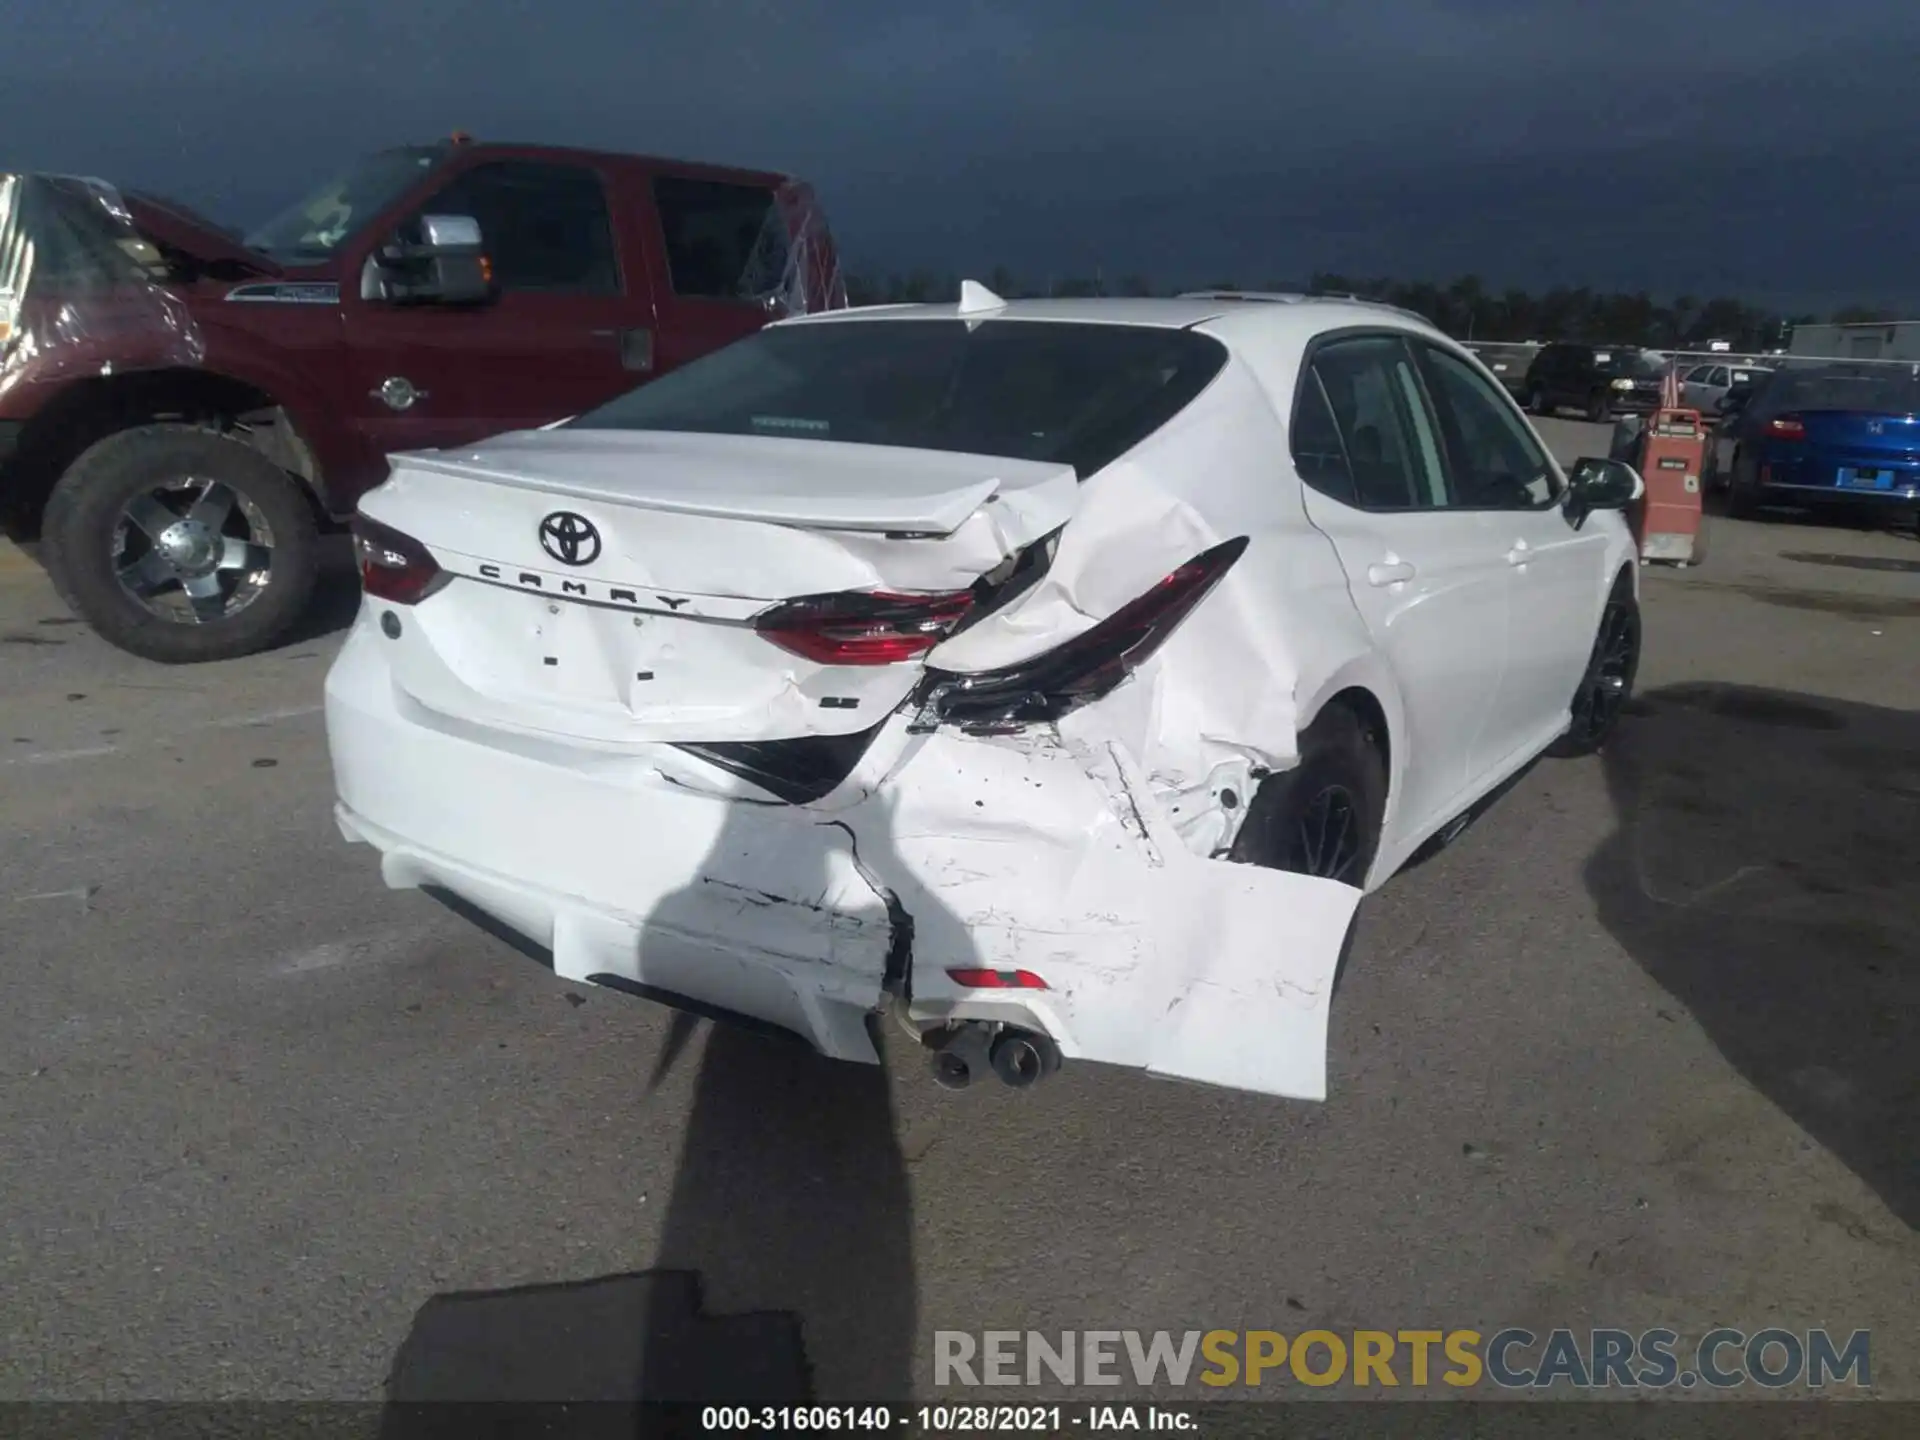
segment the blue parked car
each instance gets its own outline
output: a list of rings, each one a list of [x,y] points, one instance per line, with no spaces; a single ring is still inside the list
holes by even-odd
[[[1889,507],[1911,519],[1920,519],[1920,365],[1837,365],[1779,370],[1765,379],[1722,425],[1715,448],[1728,492],[1728,515],[1743,516],[1764,504],[1803,506],[1838,503]]]

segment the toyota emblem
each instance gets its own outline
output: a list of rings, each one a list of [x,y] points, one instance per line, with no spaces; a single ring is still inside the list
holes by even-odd
[[[561,511],[549,514],[539,524],[539,536],[543,549],[555,559],[568,566],[582,566],[592,563],[601,553],[601,537],[592,523],[577,513]]]

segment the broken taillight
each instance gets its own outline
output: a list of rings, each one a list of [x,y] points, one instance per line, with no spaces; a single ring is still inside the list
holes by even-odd
[[[1149,590],[1075,638],[1035,658],[998,670],[967,675],[930,671],[923,690],[923,709],[911,728],[919,730],[950,722],[969,730],[1009,729],[1055,719],[1113,690],[1155,653],[1246,550],[1249,538],[1242,536],[1215,546],[1172,572]]]
[[[755,629],[774,644],[822,665],[885,665],[919,657],[946,637],[974,606],[972,591],[917,595],[877,591],[839,593],[801,598],[781,603],[755,618]]]
[[[351,524],[355,556],[364,592],[371,597],[403,605],[414,605],[444,587],[453,577],[441,569],[423,543],[393,528],[356,513]]]

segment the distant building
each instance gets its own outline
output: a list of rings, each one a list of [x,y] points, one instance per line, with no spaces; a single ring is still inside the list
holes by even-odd
[[[1920,320],[1844,324],[1808,324],[1794,326],[1787,353],[1791,355],[1846,359],[1920,361]]]

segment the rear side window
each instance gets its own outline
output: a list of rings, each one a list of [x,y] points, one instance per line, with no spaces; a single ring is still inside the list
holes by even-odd
[[[599,295],[619,294],[620,282],[609,212],[599,175],[583,166],[508,161],[482,164],[456,177],[422,208],[422,214],[442,213],[470,216],[477,221],[500,288],[504,291]]]
[[[1134,447],[1186,407],[1224,367],[1228,352],[1212,338],[1185,330],[1104,324],[918,319],[832,321],[769,327],[659,378],[571,422],[574,427],[770,436],[928,449],[1070,464],[1083,479]]]
[[[1314,352],[1296,401],[1295,458],[1303,481],[1340,501],[1365,509],[1383,511],[1440,508],[1448,503],[1433,421],[1406,345],[1392,336],[1357,336],[1323,343]],[[1312,393],[1317,388],[1337,433],[1345,462],[1345,476],[1323,468],[1324,440],[1302,460],[1301,437],[1314,423]]]
[[[661,224],[672,289],[677,296],[737,300],[750,299],[776,289],[786,268],[788,237],[770,188],[666,176],[656,178],[652,188]]]

